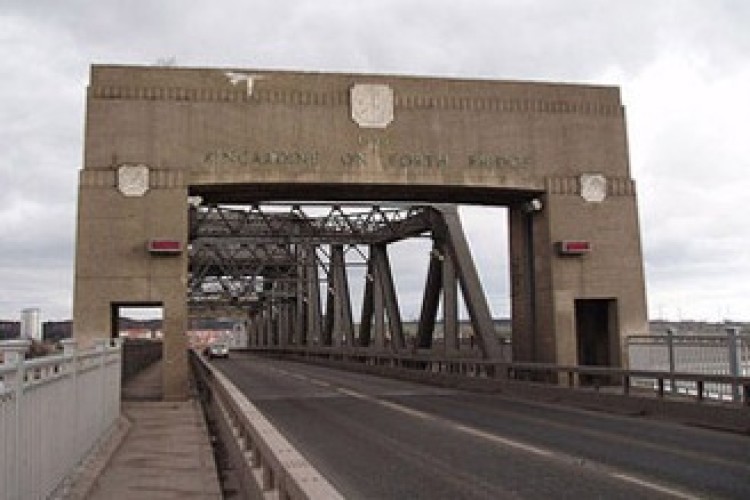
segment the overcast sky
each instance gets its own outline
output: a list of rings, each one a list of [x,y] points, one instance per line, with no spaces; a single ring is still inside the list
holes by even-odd
[[[78,168],[82,166],[84,97],[90,63],[151,64],[174,57],[178,65],[386,73],[612,84],[621,86],[627,113],[632,170],[638,189],[650,317],[705,320],[750,320],[750,126],[750,2],[743,0],[565,0],[230,0],[192,1],[122,0],[1,0],[0,5],[0,221],[0,318],[17,319],[22,307],[41,307],[43,319],[68,318],[71,310]],[[479,229],[491,214],[464,209],[465,220],[495,314],[508,314],[506,243],[482,235]],[[401,277],[400,287],[422,287],[424,276]],[[416,305],[405,305],[407,317],[415,315]]]

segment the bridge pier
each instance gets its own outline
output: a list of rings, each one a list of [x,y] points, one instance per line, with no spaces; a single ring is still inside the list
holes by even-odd
[[[407,346],[386,248],[391,242],[430,234],[443,264],[430,260],[415,347],[436,350],[436,315],[441,294],[444,302],[444,354],[495,359],[501,355],[487,303],[454,204],[467,203],[509,207],[514,355],[518,361],[620,365],[625,337],[647,331],[644,284],[634,183],[630,175],[624,114],[618,88],[601,86],[298,73],[251,70],[254,92],[239,88],[223,69],[93,66],[88,91],[84,162],[80,177],[74,313],[75,335],[82,343],[111,334],[111,308],[121,305],[163,305],[165,309],[165,397],[186,396],[185,329],[188,297],[190,309],[241,308],[259,316],[256,343],[265,346],[295,345],[352,346],[355,339],[345,261],[352,244],[371,249],[363,317],[372,319],[358,339],[370,349],[405,350]],[[350,215],[335,205],[324,218],[315,218],[294,207],[286,214],[264,213],[262,203],[325,200],[412,203]],[[458,286],[470,316],[473,346],[462,341],[456,317]],[[332,247],[325,278],[329,293],[324,316],[321,310],[318,249]],[[149,245],[156,240],[167,244],[168,252],[152,251]],[[281,294],[267,307],[264,295]],[[296,281],[297,291],[278,284]],[[357,157],[356,164],[342,164],[341,159]],[[571,240],[580,251],[568,251]],[[230,210],[224,203],[246,208]]]
[[[186,348],[187,306],[185,299],[188,258],[187,252],[182,246],[177,253],[165,254],[150,252],[149,245],[153,240],[183,241],[188,231],[187,193],[182,171],[164,170],[153,187],[146,187],[148,193],[142,197],[125,196],[114,187],[118,182],[118,169],[82,170],[79,187],[75,292],[73,310],[74,336],[83,349],[91,347],[97,339],[117,336],[117,314],[120,307],[150,307],[159,306],[163,308],[163,355],[164,363],[162,387],[164,399],[186,399],[188,395]]]
[[[187,305],[183,297],[172,297],[164,306],[163,331],[162,382],[163,400],[185,400],[188,395],[188,379],[187,338],[186,334],[187,328]]]

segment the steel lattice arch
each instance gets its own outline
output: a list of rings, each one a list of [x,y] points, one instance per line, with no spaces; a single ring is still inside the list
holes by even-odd
[[[260,346],[307,345],[402,350],[412,347],[430,349],[434,343],[439,302],[443,304],[441,347],[445,353],[457,353],[461,347],[458,329],[458,286],[463,291],[476,340],[477,355],[487,358],[497,357],[494,327],[486,300],[459,221],[456,207],[452,205],[417,205],[386,208],[375,206],[332,205],[322,213],[312,216],[300,205],[292,205],[288,211],[270,210],[255,204],[248,207],[198,206],[191,209],[189,255],[189,302],[192,313],[198,315],[226,314],[233,309],[247,313],[252,345]],[[433,241],[415,345],[407,343],[388,252],[388,244],[415,237],[429,237]],[[347,267],[358,265],[366,267],[362,308],[357,328],[354,320]],[[321,284],[328,295],[324,312],[321,308]]]

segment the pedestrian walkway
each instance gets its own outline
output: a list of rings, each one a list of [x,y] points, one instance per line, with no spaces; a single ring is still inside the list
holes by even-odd
[[[210,441],[200,405],[196,399],[180,402],[153,401],[155,392],[160,391],[161,365],[156,363],[133,378],[124,389],[130,400],[123,400],[122,412],[127,422],[127,432],[122,432],[119,446],[109,446],[115,451],[107,457],[99,457],[99,472],[94,473],[87,486],[77,488],[80,494],[72,496],[94,500],[143,499],[221,499],[222,497]]]

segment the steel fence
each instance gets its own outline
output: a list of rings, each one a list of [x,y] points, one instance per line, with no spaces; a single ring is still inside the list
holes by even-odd
[[[505,362],[474,357],[470,358],[438,357],[433,355],[391,352],[375,352],[366,349],[333,347],[276,347],[250,348],[247,352],[282,359],[296,359],[306,362],[345,366],[347,370],[390,375],[451,387],[478,387],[489,390],[503,389],[508,383],[527,382],[528,390],[544,385],[550,385],[582,393],[593,389],[597,394],[620,395],[642,399],[653,399],[642,391],[631,391],[640,387],[639,381],[648,381],[658,400],[672,395],[665,389],[673,379],[677,384],[689,384],[697,389],[691,393],[684,393],[685,399],[702,404],[710,395],[706,389],[715,385],[736,388],[737,397],[733,398],[733,404],[725,404],[724,407],[750,406],[750,378],[723,374],[703,374],[621,368],[601,366],[566,365],[526,362]]]
[[[49,497],[88,454],[98,440],[107,434],[120,414],[121,348],[119,341],[101,341],[91,350],[76,350],[75,340],[64,341],[63,353],[29,360],[23,359],[30,343],[26,340],[0,341],[3,361],[0,365],[0,498],[10,500],[43,499]]]
[[[648,370],[661,372],[721,375],[727,375],[737,377],[750,376],[750,335],[742,334],[735,328],[728,328],[726,335],[708,335],[674,334],[634,336],[629,337],[627,343],[629,366],[630,370]],[[703,388],[705,397],[723,400],[737,400],[739,396],[739,388],[728,384],[709,383]],[[697,387],[695,382],[667,380],[665,390],[672,393],[695,394]],[[654,380],[641,378],[633,381],[636,386],[657,389]]]

